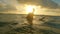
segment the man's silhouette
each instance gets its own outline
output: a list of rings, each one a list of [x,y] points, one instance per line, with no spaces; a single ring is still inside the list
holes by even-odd
[[[31,25],[33,24],[33,18],[34,14],[34,10],[33,8],[33,12],[29,13],[26,18],[27,18],[28,23]]]
[[[33,30],[32,25],[33,27],[33,18],[34,14],[34,10],[33,8],[33,12],[28,14],[27,17],[26,17],[29,24],[30,30],[29,32],[32,34],[33,34],[32,28]]]

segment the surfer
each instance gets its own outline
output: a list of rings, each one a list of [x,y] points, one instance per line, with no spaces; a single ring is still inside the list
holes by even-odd
[[[33,27],[33,18],[34,14],[34,10],[33,8],[33,12],[29,13],[26,18],[27,18],[27,22],[28,20],[30,30],[28,31],[32,34],[33,34],[33,30],[32,32],[33,28],[32,25]]]
[[[33,22],[34,10],[33,8],[33,12],[29,13],[26,18],[27,18],[28,23],[31,25],[34,23],[31,22]]]

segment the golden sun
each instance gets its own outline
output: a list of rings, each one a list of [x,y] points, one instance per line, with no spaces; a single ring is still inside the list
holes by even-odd
[[[36,6],[27,5],[25,8],[25,10],[28,14],[29,13],[33,12],[33,7],[35,10]]]

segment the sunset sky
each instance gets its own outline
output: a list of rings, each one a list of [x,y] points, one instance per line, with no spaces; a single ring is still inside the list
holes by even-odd
[[[40,15],[38,14],[50,15],[58,15],[59,17],[60,13],[60,9],[59,11],[60,7],[60,0],[34,0],[32,1],[28,0],[30,1],[26,0],[0,0],[0,13],[8,13],[21,14],[26,14],[28,12],[24,11],[27,9],[25,9],[25,5],[29,5],[27,6],[31,5],[32,7],[32,5],[36,6],[35,9],[36,7],[35,11],[35,15],[36,14]],[[34,3],[34,1],[35,1],[35,2]],[[31,2],[31,3],[30,4],[30,2]]]

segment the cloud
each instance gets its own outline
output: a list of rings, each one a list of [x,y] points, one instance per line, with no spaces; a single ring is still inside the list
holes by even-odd
[[[54,2],[51,0],[16,0],[19,2],[17,3],[28,4],[33,4],[42,6],[44,8],[45,7],[46,8],[50,8],[54,9],[58,7],[58,4]]]
[[[26,4],[39,5],[43,7],[41,8],[53,8],[54,9],[58,7],[58,5],[54,2],[51,0],[0,0],[0,12],[8,11],[12,11],[16,10],[16,6],[14,5],[21,4]],[[17,4],[17,2],[18,2],[18,3]]]
[[[8,11],[12,11],[16,10],[16,8],[10,5],[2,6],[4,5],[0,6],[0,12]]]
[[[0,12],[3,12],[14,11],[16,10],[16,7],[12,4],[8,3],[9,1],[8,2],[4,2],[4,0],[2,1],[0,0]]]
[[[58,4],[54,2],[51,0],[40,0],[40,5],[44,7],[54,9],[58,7]]]
[[[19,10],[20,13],[24,13],[24,9],[22,9],[23,7],[20,6],[24,6],[22,4],[32,4],[32,5],[39,5],[39,6],[42,6],[42,8],[49,8],[49,9],[55,9],[58,8],[58,4],[55,3],[55,2],[53,2],[52,0],[0,0],[0,12],[8,12],[9,11],[10,12],[11,11],[12,12],[13,11],[13,12],[16,12],[16,10]],[[20,11],[21,8],[22,10]],[[19,6],[19,7],[16,7]],[[16,9],[19,8],[19,9]],[[52,10],[51,10],[52,11]]]
[[[39,4],[39,0],[16,0],[19,2],[17,3],[26,4],[32,4],[35,5],[33,4],[38,5]]]

